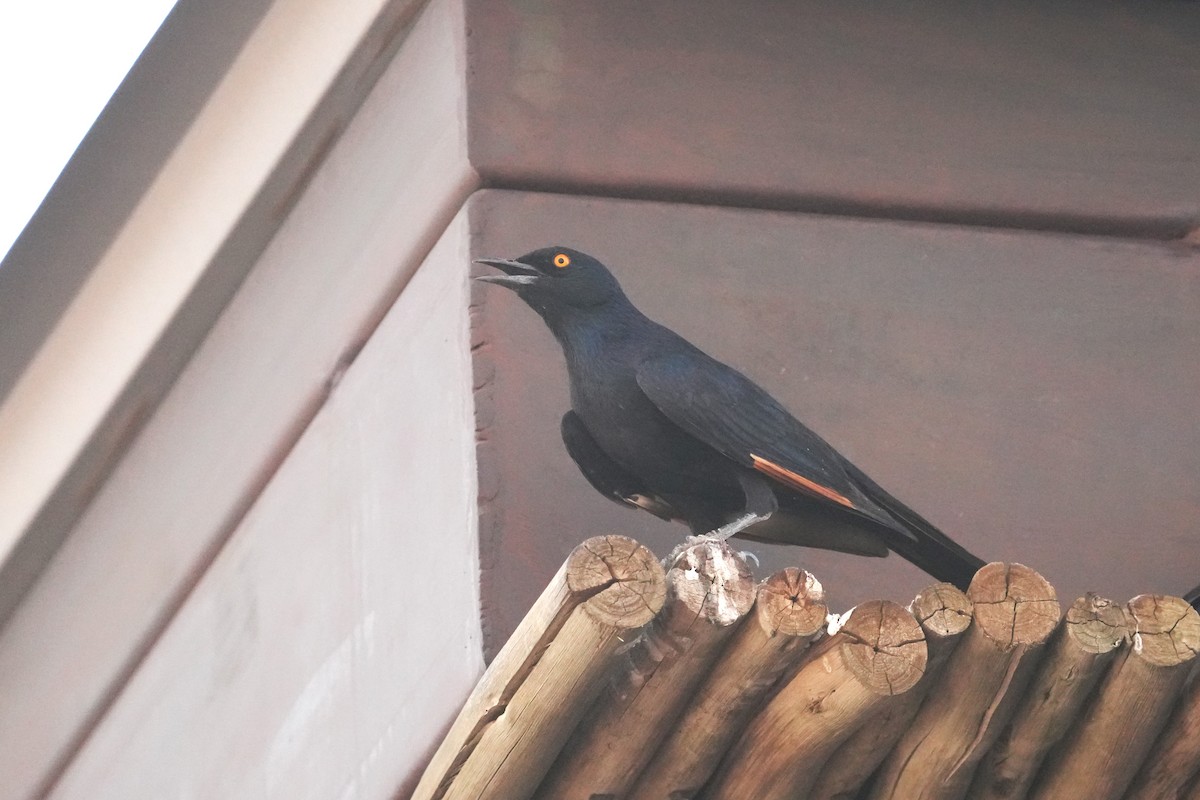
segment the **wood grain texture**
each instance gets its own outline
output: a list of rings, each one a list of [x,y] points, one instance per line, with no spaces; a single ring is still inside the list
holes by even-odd
[[[1053,588],[1038,573],[1019,564],[993,563],[980,568],[967,592],[974,607],[974,622],[957,646],[913,722],[885,760],[867,795],[872,800],[960,800],[966,796],[977,765],[1010,719],[1035,668],[1040,649],[1057,625],[1060,613]]]
[[[0,773],[13,797],[38,796],[118,692],[329,394],[459,208],[476,179],[466,162],[464,130],[455,76],[461,66],[452,7],[437,2],[418,25],[311,180],[257,264],[120,463],[116,464],[59,552],[0,633],[0,695],[6,698],[0,720]]]
[[[1188,784],[1195,779],[1200,779],[1200,679],[1193,673],[1191,683],[1155,744],[1141,770],[1134,780],[1126,797],[1130,800],[1174,800],[1185,797]]]
[[[287,797],[390,796],[406,790],[480,674],[474,474],[465,231],[461,223],[454,224],[424,263],[269,483],[49,794],[53,800],[194,797]]]
[[[564,743],[600,690],[622,637],[650,621],[661,609],[666,593],[665,575],[654,554],[628,537],[608,536],[589,539],[574,550],[476,686],[435,753],[413,795],[413,800],[528,797],[537,788]]]
[[[1025,797],[1043,761],[1076,721],[1078,713],[1131,633],[1123,606],[1092,594],[1077,599],[1067,611],[1063,624],[1057,630],[1011,722],[988,752],[972,785],[970,797],[991,800]]]
[[[917,685],[910,691],[884,699],[875,713],[837,749],[823,766],[817,780],[808,793],[808,800],[851,800],[884,760],[910,725],[927,693],[938,690],[940,674],[962,635],[973,622],[973,606],[965,593],[950,584],[938,583],[923,589],[908,607],[920,625],[926,641],[927,664]]]
[[[639,196],[874,214],[924,214],[1086,227],[1114,218],[1180,234],[1200,210],[1200,159],[1196,158],[1195,131],[1200,129],[1200,19],[1188,5],[1097,6],[1082,0],[999,9],[986,3],[884,2],[861,7],[815,2],[732,5],[716,1],[651,7],[634,0],[509,4],[468,2],[471,68],[471,158],[492,186],[570,188]]]
[[[1109,671],[1099,689],[1065,739],[1055,758],[1048,762],[1029,796],[1034,800],[1115,800],[1124,794],[1153,745],[1173,707],[1200,648],[1200,615],[1180,598],[1157,595],[1140,595],[1129,602],[1127,612],[1133,640]]]
[[[972,623],[974,616],[974,606],[969,597],[961,590],[949,583],[937,583],[923,589],[908,606],[922,628],[929,643],[936,642],[939,650],[945,649],[955,637],[960,636]]]
[[[700,796],[708,800],[782,800],[807,796],[828,756],[889,697],[911,690],[926,667],[927,653],[920,626],[906,609],[888,601],[871,601],[847,613],[836,633],[817,647],[801,667],[755,717]]]
[[[624,796],[655,753],[736,629],[736,624],[750,611],[755,599],[755,585],[746,563],[725,543],[708,540],[682,549],[667,574],[667,599],[662,611],[625,653],[607,686],[565,745],[561,755],[533,796],[542,800],[586,800],[594,796]]]
[[[1059,624],[1061,611],[1054,588],[1036,571],[1020,563],[1008,564],[993,562],[980,569],[967,592],[973,604],[975,624],[1002,649],[1007,650],[1023,645],[1042,645]]]
[[[639,308],[753,378],[890,491],[983,558],[1033,564],[1069,599],[1091,592],[1125,598],[1157,587],[1189,589],[1200,572],[1194,533],[1200,523],[1200,431],[1191,412],[1200,384],[1200,252],[1147,243],[535,194],[485,191],[472,199],[473,255],[512,256],[549,243],[574,245],[605,260]],[[502,642],[536,594],[519,588],[530,570],[547,579],[572,547],[588,535],[622,531],[665,553],[686,534],[686,529],[607,502],[589,487],[562,448],[557,422],[570,403],[561,352],[541,320],[512,294],[478,288],[475,297],[481,484],[484,488],[483,530],[485,622],[490,653]],[[797,564],[821,576],[833,608],[847,608],[874,598],[912,598],[931,579],[895,556],[880,560],[747,542],[769,572]],[[1142,543],[1131,554],[1130,535]]]
[[[660,800],[667,797],[682,799],[695,796],[780,677],[803,657],[810,642],[824,632],[827,614],[823,587],[812,574],[795,567],[775,572],[758,585],[754,609],[747,614],[666,738],[627,795],[628,800]]]

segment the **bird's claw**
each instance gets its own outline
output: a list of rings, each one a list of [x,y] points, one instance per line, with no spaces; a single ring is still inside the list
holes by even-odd
[[[693,535],[686,536],[682,542],[676,546],[663,561],[664,566],[669,569],[684,551],[690,547],[706,542],[713,543],[720,543],[725,541],[727,537],[720,535],[715,531],[714,532],[697,536]],[[738,551],[738,555],[745,560],[752,561],[756,567],[761,567],[761,562],[757,555],[749,551]]]

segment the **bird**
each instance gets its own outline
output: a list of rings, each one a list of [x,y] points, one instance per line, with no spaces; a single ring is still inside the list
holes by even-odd
[[[564,447],[590,485],[610,500],[689,527],[693,536],[787,543],[879,558],[892,551],[937,579],[965,589],[984,562],[891,495],[750,378],[699,349],[674,331],[648,318],[633,305],[610,270],[599,259],[568,246],[541,247],[514,259],[482,258],[475,261],[500,271],[475,277],[477,281],[510,289],[541,317],[562,348],[567,368],[571,403],[560,422]]]

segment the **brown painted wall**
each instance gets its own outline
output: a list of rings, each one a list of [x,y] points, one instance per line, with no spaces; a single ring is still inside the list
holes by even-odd
[[[985,558],[1020,560],[1044,571],[1067,598],[1093,588],[1121,599],[1142,591],[1182,591],[1200,580],[1200,434],[1195,399],[1200,393],[1200,258],[1178,240],[1200,217],[1200,11],[1188,4],[787,3],[489,2],[468,2],[470,158],[487,186],[513,190],[478,196],[472,209],[476,254],[508,257],[551,242],[577,246],[607,260],[643,309],[751,375],[885,485]],[[665,552],[684,530],[605,502],[584,483],[558,441],[558,418],[568,406],[561,355],[538,319],[504,292],[476,293],[482,305],[477,370],[483,497],[484,624],[493,653],[571,546],[589,534],[631,533]],[[767,568],[800,560],[827,582],[836,608],[871,597],[907,598],[928,579],[895,557],[882,561],[753,545]]]
[[[1022,561],[1042,571],[1068,599],[1091,589],[1123,599],[1144,591],[1180,592],[1200,580],[1200,437],[1195,398],[1200,396],[1200,255],[1174,244],[522,193],[490,192],[475,196],[471,211],[476,255],[515,255],[551,242],[577,246],[607,261],[641,309],[750,375],[889,489],[985,559]],[[584,482],[558,440],[558,419],[568,406],[562,354],[538,317],[504,290],[479,286],[475,296],[482,302],[476,366],[485,497],[483,541],[485,619],[493,647],[500,643],[572,546],[586,536],[610,532],[633,534],[664,554],[686,531],[603,500]],[[798,562],[823,579],[836,609],[875,597],[907,599],[930,580],[895,556],[883,560],[749,543],[767,570]]]
[[[1117,4],[1075,0],[1054,3],[920,2],[726,2],[722,0],[664,3],[574,0],[509,3],[468,2],[471,159],[493,185],[813,210],[940,219],[995,220],[1026,227],[1176,231],[1200,217],[1198,135],[1200,128],[1200,11],[1188,3]]]

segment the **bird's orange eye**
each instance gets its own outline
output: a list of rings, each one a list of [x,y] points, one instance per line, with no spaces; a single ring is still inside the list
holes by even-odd
[[[568,267],[572,261],[565,253],[560,253],[555,255],[552,261],[555,267],[562,269]]]

